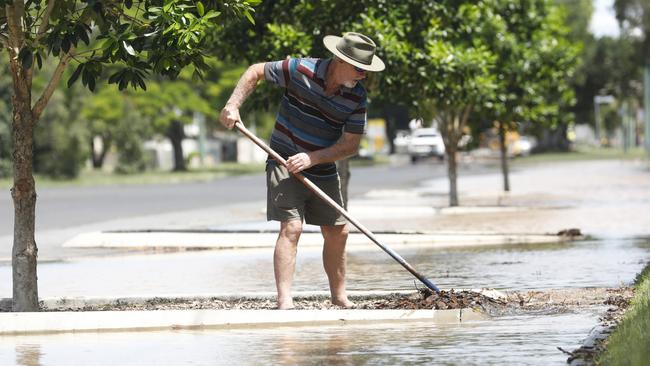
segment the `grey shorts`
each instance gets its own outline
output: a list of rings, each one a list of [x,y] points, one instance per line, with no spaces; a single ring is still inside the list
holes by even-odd
[[[325,226],[343,225],[347,222],[344,217],[289,173],[287,169],[279,164],[273,163],[267,163],[266,171],[267,181],[267,220],[283,221],[300,220],[312,225]],[[322,181],[313,181],[318,187],[342,207],[342,198],[339,178],[335,179]]]

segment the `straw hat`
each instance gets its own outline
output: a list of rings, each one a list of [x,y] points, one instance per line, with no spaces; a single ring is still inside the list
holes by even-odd
[[[324,37],[323,42],[326,48],[341,59],[348,63],[364,70],[375,72],[384,70],[385,66],[383,61],[375,55],[376,45],[370,38],[362,34],[354,32],[346,32],[343,37],[329,35]]]

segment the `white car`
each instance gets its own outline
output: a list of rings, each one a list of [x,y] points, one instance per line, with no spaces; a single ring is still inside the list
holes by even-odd
[[[536,145],[537,143],[535,138],[523,135],[521,135],[514,141],[508,144],[508,152],[510,156],[526,156],[530,155],[532,150]]]
[[[445,150],[444,143],[441,135],[437,129],[433,128],[420,128],[413,131],[411,137],[408,147],[408,154],[410,155],[411,161],[415,163],[418,159],[428,157],[436,157],[440,160],[444,160]]]

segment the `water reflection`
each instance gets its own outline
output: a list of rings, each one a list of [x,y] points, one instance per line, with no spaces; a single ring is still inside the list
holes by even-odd
[[[603,308],[592,308],[573,313],[539,316],[519,315],[457,324],[435,325],[427,322],[385,323],[359,325],[353,324],[322,326],[213,330],[193,330],[148,332],[75,334],[42,336],[0,337],[0,364],[10,364],[22,354],[23,365],[47,365],[96,365],[101,366],[158,364],[165,365],[359,365],[437,365],[441,364],[468,365],[542,365],[565,364],[566,356],[556,348],[574,349],[589,332]],[[40,345],[41,351],[27,354],[22,351],[25,345]]]
[[[41,348],[40,344],[17,344],[15,347],[15,354],[16,356],[15,361],[16,365],[21,366],[41,366],[41,358],[43,354],[41,352]]]
[[[318,330],[310,332],[286,332],[278,336],[278,341],[277,346],[270,355],[274,364],[293,365],[322,364],[340,366],[348,366],[355,365],[355,361],[351,358],[341,357],[341,355],[350,351],[350,347],[356,344],[355,340],[351,338],[351,334],[347,333],[334,331],[324,336],[317,334]]]

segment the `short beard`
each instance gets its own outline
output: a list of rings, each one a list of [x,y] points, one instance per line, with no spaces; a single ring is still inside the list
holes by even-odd
[[[353,88],[357,85],[357,81],[347,81],[343,83],[344,86],[348,88]]]

